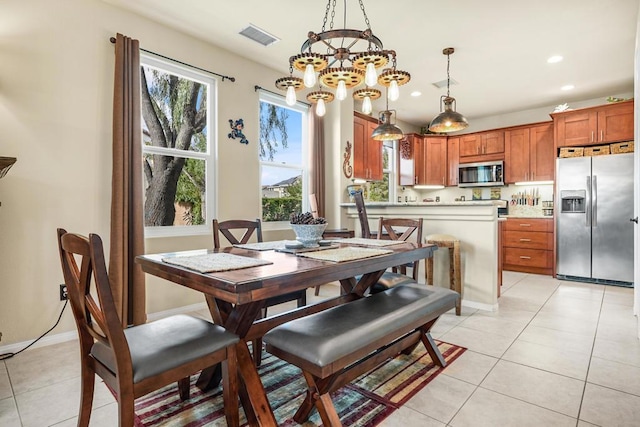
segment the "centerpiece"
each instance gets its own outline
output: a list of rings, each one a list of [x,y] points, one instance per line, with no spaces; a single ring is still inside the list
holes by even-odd
[[[322,235],[327,226],[325,218],[320,217],[314,218],[311,212],[304,213],[292,213],[290,216],[290,225],[296,235],[296,240],[303,244],[304,247],[319,247],[318,242],[322,239]]]

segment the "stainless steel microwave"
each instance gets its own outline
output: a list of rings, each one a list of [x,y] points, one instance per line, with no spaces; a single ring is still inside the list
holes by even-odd
[[[497,186],[504,186],[504,161],[492,161],[490,162],[484,162],[459,164],[458,169],[458,187],[474,187]]]

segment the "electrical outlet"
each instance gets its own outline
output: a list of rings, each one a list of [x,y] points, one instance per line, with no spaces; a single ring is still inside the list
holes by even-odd
[[[66,284],[60,284],[59,295],[60,301],[64,301],[68,299],[67,287]]]

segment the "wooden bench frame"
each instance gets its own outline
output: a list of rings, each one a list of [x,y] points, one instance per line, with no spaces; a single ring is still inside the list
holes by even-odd
[[[315,405],[325,426],[338,426],[342,425],[334,405],[330,397],[330,393],[342,387],[359,376],[372,370],[389,359],[403,352],[410,353],[421,341],[435,364],[443,368],[447,364],[430,334],[431,329],[440,316],[456,306],[452,305],[430,312],[419,320],[405,325],[363,347],[355,349],[347,355],[336,360],[327,366],[321,367],[301,358],[295,354],[283,350],[267,343],[266,348],[268,352],[300,368],[308,386],[306,397],[292,419],[301,424],[308,418]],[[340,307],[348,307],[350,302]]]

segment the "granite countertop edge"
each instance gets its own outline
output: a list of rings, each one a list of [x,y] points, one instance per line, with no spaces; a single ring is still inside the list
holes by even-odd
[[[482,201],[435,202],[408,202],[402,203],[380,202],[367,202],[364,204],[368,207],[415,207],[426,206],[430,207],[445,206],[498,206],[502,202],[498,201],[480,200]],[[340,207],[354,207],[356,203],[341,203]]]

